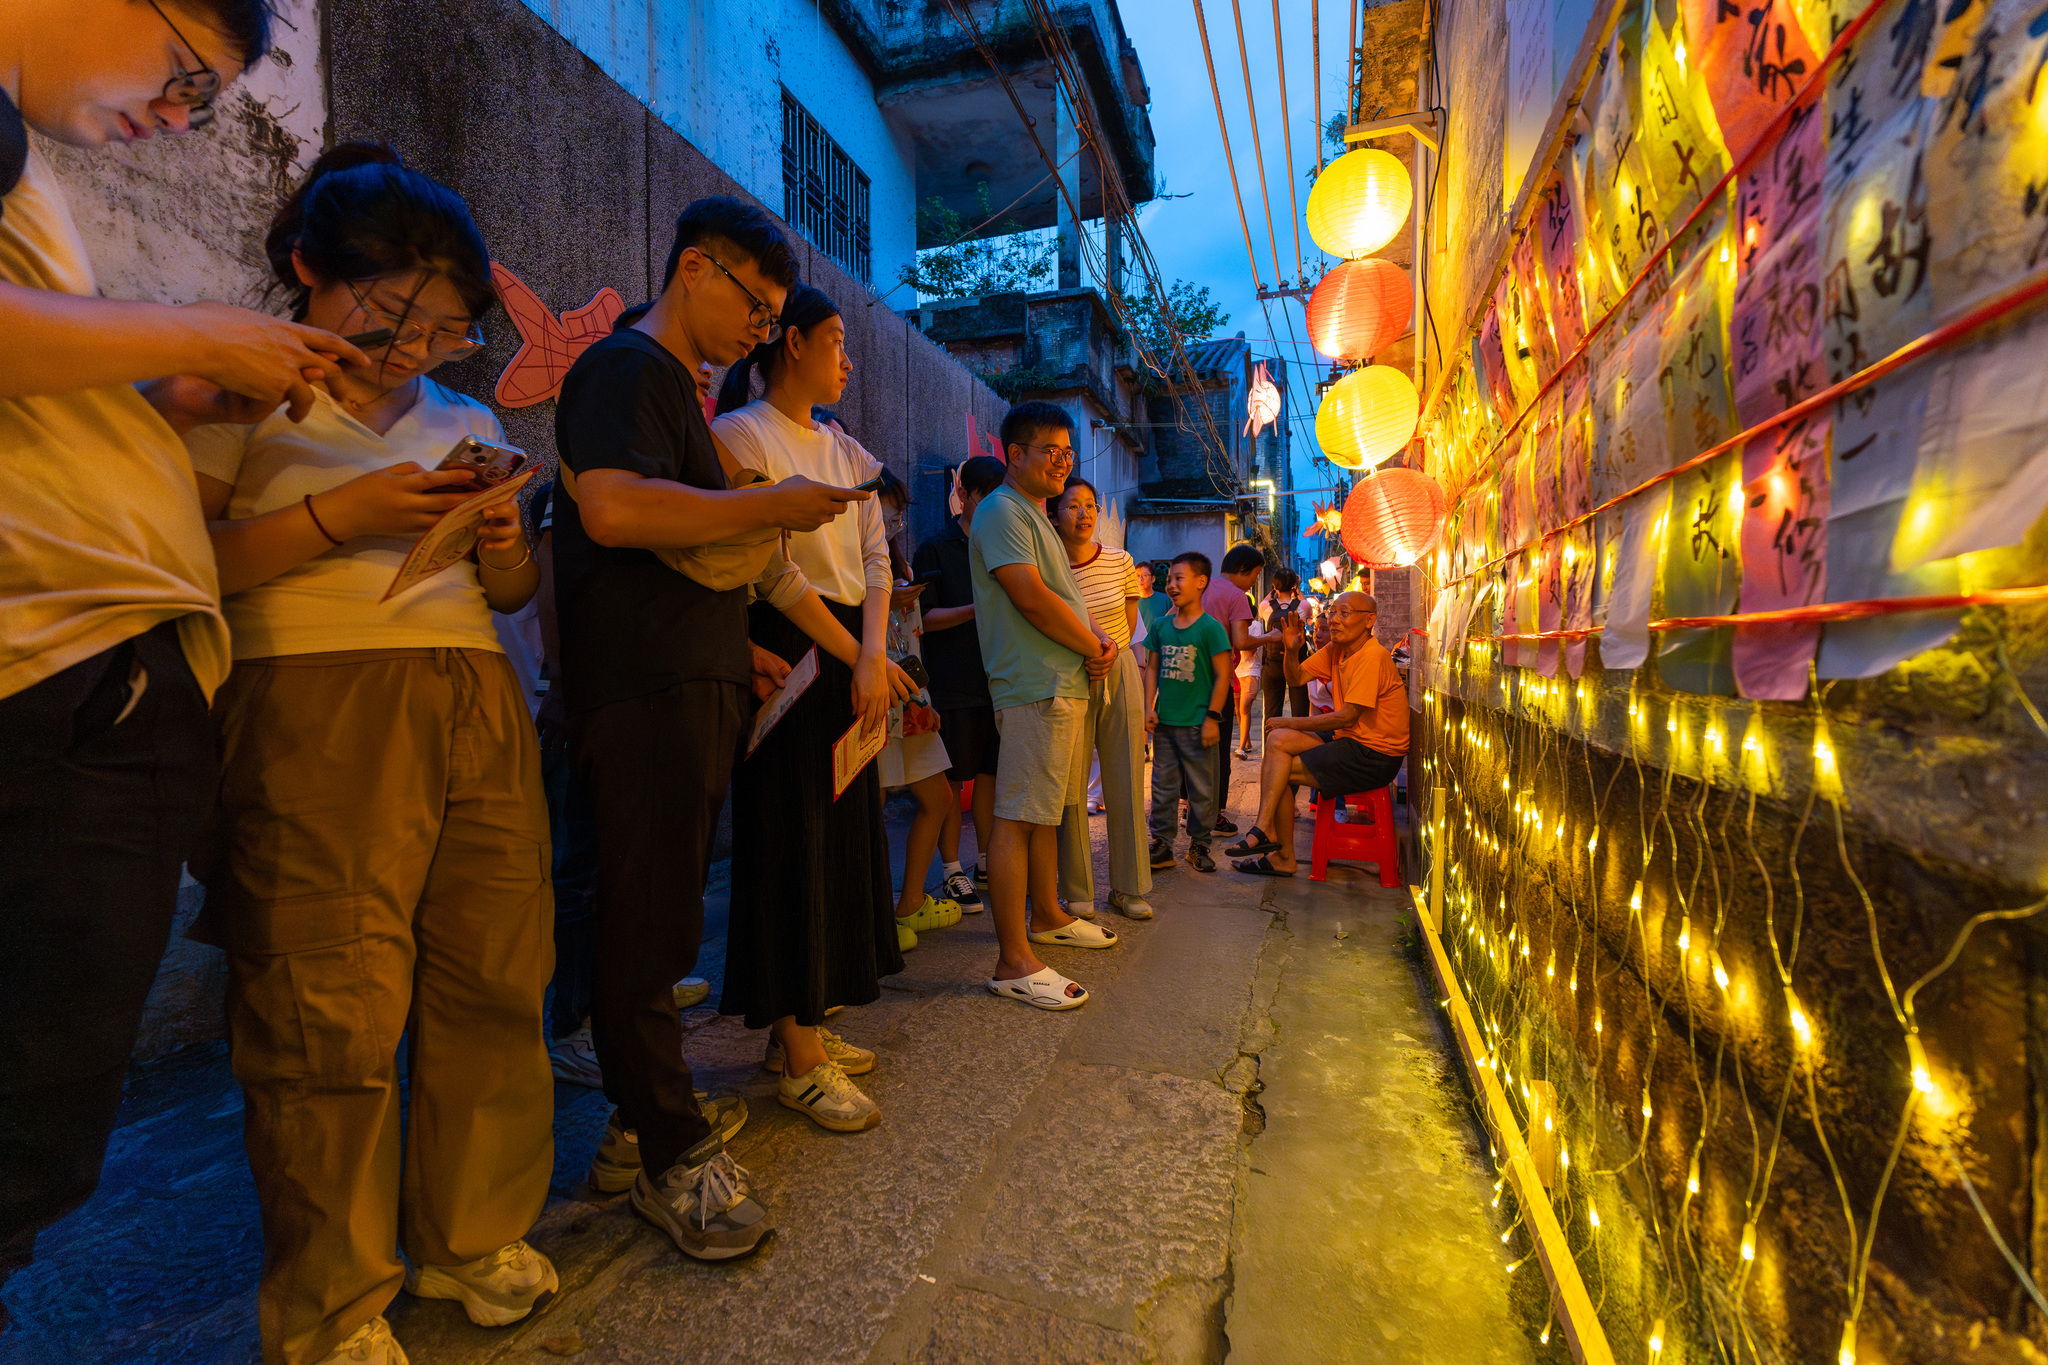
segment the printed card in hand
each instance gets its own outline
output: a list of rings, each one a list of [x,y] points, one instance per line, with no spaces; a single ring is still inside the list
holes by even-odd
[[[463,559],[477,545],[479,528],[488,509],[514,496],[541,471],[542,466],[536,463],[515,476],[469,498],[449,510],[412,547],[380,601],[388,601],[422,583]]]

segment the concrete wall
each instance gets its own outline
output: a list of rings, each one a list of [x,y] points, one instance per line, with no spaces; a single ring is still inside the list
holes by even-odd
[[[878,293],[889,290],[915,255],[915,171],[910,141],[888,125],[876,103],[874,85],[863,65],[813,0],[526,0],[530,8],[631,95],[728,174],[751,195],[779,212],[783,204],[781,88],[787,87],[871,179],[872,280]]]
[[[1170,560],[1179,553],[1195,550],[1210,557],[1212,573],[1219,572],[1222,559],[1229,546],[1225,515],[1219,511],[1179,515],[1148,515],[1135,519],[1130,525],[1126,548],[1135,558],[1143,560]]]

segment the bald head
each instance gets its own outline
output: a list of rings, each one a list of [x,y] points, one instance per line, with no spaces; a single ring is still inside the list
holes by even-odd
[[[1329,613],[1332,640],[1342,652],[1347,654],[1371,636],[1377,613],[1377,601],[1371,594],[1359,591],[1347,591],[1333,598]]]

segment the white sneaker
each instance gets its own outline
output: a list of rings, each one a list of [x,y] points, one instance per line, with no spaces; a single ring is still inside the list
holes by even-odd
[[[866,1074],[876,1067],[876,1053],[848,1042],[821,1024],[815,1031],[829,1061],[848,1076]],[[771,1031],[763,1069],[775,1074],[783,1074],[786,1064],[786,1054],[775,1034]]]
[[[381,1315],[371,1319],[319,1360],[314,1365],[409,1365],[407,1356],[390,1331],[388,1323]]]
[[[1128,918],[1135,920],[1148,920],[1154,918],[1154,910],[1147,900],[1139,896],[1113,892],[1109,899],[1110,907]]]
[[[822,1127],[835,1132],[858,1132],[873,1128],[881,1122],[879,1107],[857,1087],[831,1061],[818,1065],[802,1077],[782,1076],[778,1096],[780,1103],[805,1114]]]
[[[417,1298],[451,1299],[461,1302],[470,1320],[480,1326],[504,1326],[527,1317],[544,1298],[558,1290],[557,1272],[546,1256],[519,1239],[473,1262],[453,1267],[410,1265],[405,1280],[407,1291]]]
[[[554,1076],[563,1082],[600,1090],[603,1084],[601,1071],[595,1051],[591,1025],[587,1023],[553,1045],[548,1051]]]

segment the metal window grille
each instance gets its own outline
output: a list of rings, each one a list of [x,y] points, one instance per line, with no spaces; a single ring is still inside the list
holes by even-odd
[[[864,284],[871,283],[871,250],[869,224],[870,179],[810,114],[785,90],[783,94],[783,128],[784,217]]]

